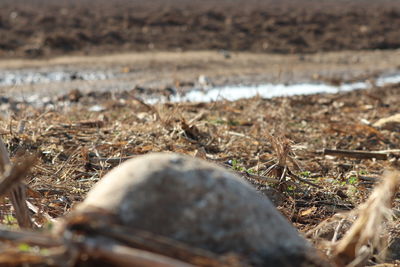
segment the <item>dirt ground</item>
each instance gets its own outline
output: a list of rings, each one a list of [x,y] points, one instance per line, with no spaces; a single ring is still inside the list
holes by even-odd
[[[182,93],[193,88],[202,88],[206,85],[198,83],[200,75],[207,77],[209,84],[205,87],[232,85],[254,85],[266,83],[280,84],[284,83],[291,84],[303,82],[338,85],[344,82],[365,81],[373,82],[378,75],[397,73],[400,60],[400,52],[396,50],[378,50],[376,51],[345,51],[318,53],[306,55],[239,52],[230,53],[227,59],[224,54],[210,51],[168,52],[147,52],[118,54],[99,56],[66,56],[47,59],[9,59],[0,61],[0,71],[7,71],[16,72],[21,69],[33,72],[48,73],[55,70],[67,70],[73,75],[85,72],[113,73],[113,76],[105,80],[93,80],[89,81],[79,79],[32,84],[28,82],[24,84],[4,86],[0,87],[0,92],[4,97],[25,98],[34,95],[41,97],[55,97],[66,94],[74,88],[86,93],[94,91],[123,91],[138,87],[145,89],[144,94],[139,97],[146,98],[150,93],[165,94],[172,89]]]
[[[200,157],[235,171],[239,175],[250,182],[275,202],[281,212],[300,230],[305,234],[338,212],[350,211],[366,200],[376,182],[380,180],[384,171],[391,168],[399,168],[399,155],[394,153],[386,160],[340,158],[322,154],[323,149],[344,149],[368,151],[398,149],[400,138],[397,128],[381,129],[370,125],[381,118],[398,113],[400,85],[339,94],[267,99],[257,98],[232,102],[159,104],[152,106],[146,105],[137,99],[134,91],[118,93],[104,92],[81,94],[77,92],[71,93],[62,98],[52,107],[37,108],[21,103],[3,103],[1,107],[8,107],[8,113],[4,113],[1,122],[2,135],[14,161],[27,153],[37,155],[37,161],[27,178],[29,201],[40,210],[32,215],[37,225],[42,227],[49,218],[55,219],[68,213],[75,204],[83,200],[88,190],[112,168],[128,158],[151,152],[170,151]],[[320,186],[320,189],[287,177],[289,183],[283,187],[266,170],[278,161],[279,155],[274,148],[273,143],[289,144],[292,148],[290,155],[295,161],[286,164],[294,174]],[[4,224],[16,224],[7,204],[1,207],[1,217]],[[392,262],[399,257],[394,247],[399,243],[395,242],[389,249],[390,253],[385,262]],[[398,229],[394,226],[389,228],[391,241],[395,241],[399,234]],[[95,112],[87,109],[95,104],[105,108]],[[397,197],[394,201],[394,209],[397,213],[400,207]],[[311,238],[317,245],[320,239]]]
[[[131,51],[166,50],[170,51],[205,50],[218,50],[287,53],[307,53],[323,51],[391,49],[400,48],[400,2],[391,0],[379,1],[366,0],[350,1],[342,0],[336,1],[332,0],[316,1],[310,0],[296,1],[218,0],[196,1],[182,0],[154,1],[120,0],[111,2],[102,0],[93,1],[67,0],[56,1],[46,0],[2,0],[0,4],[0,57],[27,57],[50,56],[65,54],[99,54]]]
[[[373,125],[380,119],[399,113],[400,84],[376,87],[373,79],[381,74],[398,72],[400,59],[400,2],[392,0],[325,0],[279,1],[235,0],[205,1],[171,0],[140,1],[136,0],[99,1],[83,0],[1,0],[0,5],[0,72],[26,70],[45,73],[54,70],[68,70],[75,74],[85,70],[112,71],[116,76],[107,80],[86,81],[78,79],[62,82],[15,85],[0,88],[0,133],[14,163],[32,154],[37,158],[26,180],[32,217],[37,228],[46,228],[48,222],[66,215],[109,170],[125,160],[145,153],[164,151],[183,153],[216,163],[235,172],[271,199],[288,220],[318,247],[331,240],[333,233],[317,237],[310,235],[325,220],[340,212],[350,211],[366,200],[386,169],[400,169],[399,153],[400,134],[398,126],[384,128]],[[189,89],[197,86],[199,75],[205,75],[214,86],[239,84],[290,83],[317,81],[335,85],[348,81],[370,81],[371,89],[341,93],[264,99],[259,97],[243,100],[206,103],[160,103],[150,106],[141,100],[142,95],[171,93],[172,89]],[[283,156],[276,149],[276,143],[290,147],[289,158],[285,163],[294,175],[318,186],[288,177],[285,183],[278,183],[277,176],[266,171]],[[370,151],[387,151],[383,159],[357,159],[324,154],[323,149],[340,149]],[[400,260],[398,218],[394,224],[387,224],[389,253],[384,262],[394,264]],[[0,203],[0,222],[15,228],[16,220],[9,199]],[[51,98],[50,104],[34,106],[18,100],[33,94]],[[395,216],[400,213],[400,200],[395,196],[393,203]],[[370,257],[369,265],[378,264],[378,257]],[[0,242],[0,249],[9,246]],[[19,253],[20,247],[10,246]],[[92,110],[93,105],[102,108]]]

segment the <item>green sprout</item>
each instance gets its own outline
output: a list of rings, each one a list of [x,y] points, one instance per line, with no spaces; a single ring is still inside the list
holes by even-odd
[[[17,224],[17,220],[13,215],[9,214],[8,214],[4,216],[3,221],[6,224]]]
[[[300,176],[304,178],[309,178],[311,174],[311,172],[309,171],[304,171],[300,173]]]
[[[253,168],[249,168],[249,170],[248,168],[246,172],[250,174],[256,174],[256,172]]]
[[[234,159],[231,161],[232,169],[234,170],[244,172],[242,171],[246,171],[246,169],[244,167],[240,166],[240,162],[238,160]]]
[[[347,183],[351,185],[355,185],[358,181],[358,178],[356,176],[352,176],[347,179]]]
[[[25,243],[20,243],[18,247],[19,251],[24,252],[28,252],[32,250],[31,246],[30,245]]]

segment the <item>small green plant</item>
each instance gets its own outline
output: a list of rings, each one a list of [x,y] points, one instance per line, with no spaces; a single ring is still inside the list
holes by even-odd
[[[28,252],[32,250],[32,247],[28,244],[24,243],[20,243],[18,247],[19,251],[24,252]]]
[[[304,171],[300,173],[300,176],[304,178],[309,178],[311,174],[311,172],[309,171]]]
[[[248,168],[246,172],[250,174],[256,174],[256,172],[253,168],[249,168],[249,170]]]
[[[239,126],[240,124],[240,122],[238,121],[232,120],[228,120],[227,123],[229,126]]]
[[[347,179],[347,183],[351,185],[355,185],[358,181],[358,178],[356,176],[352,176]]]
[[[230,162],[231,165],[233,170],[243,172],[247,172],[249,174],[256,174],[256,171],[252,168],[246,169],[239,160],[235,159],[232,159]]]
[[[17,224],[17,220],[13,215],[9,214],[8,214],[4,216],[3,220],[2,220],[4,224],[8,224],[10,225]]]
[[[287,187],[287,191],[290,192],[294,192],[296,188],[296,187],[292,185],[288,185]]]
[[[240,162],[236,159],[232,159],[231,162],[232,169],[237,171],[241,171],[242,172],[247,170],[244,167],[240,166]]]
[[[32,252],[38,254],[38,253],[44,256],[49,254],[49,250],[44,248],[44,249],[41,248],[37,246],[32,246],[28,244],[24,243],[22,243],[18,245],[18,248],[20,252]]]
[[[212,119],[214,120],[210,120],[208,121],[212,124],[218,125],[222,125],[226,124],[226,121],[222,119]]]

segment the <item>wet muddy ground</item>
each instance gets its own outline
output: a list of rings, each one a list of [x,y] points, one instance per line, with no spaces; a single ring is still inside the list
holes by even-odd
[[[394,75],[398,73],[398,63],[400,59],[400,52],[396,50],[384,51],[349,51],[311,54],[307,55],[290,55],[239,53],[230,53],[228,58],[223,54],[211,51],[189,52],[158,52],[132,53],[104,56],[91,56],[61,57],[49,59],[30,59],[4,60],[0,61],[0,91],[3,96],[22,99],[48,97],[56,97],[72,90],[79,90],[85,93],[93,91],[110,91],[115,92],[136,89],[138,96],[144,99],[155,94],[168,95],[172,93],[183,94],[192,89],[208,90],[216,87],[233,86],[254,86],[262,84],[288,85],[302,83],[314,83],[338,86],[344,83],[364,82],[373,83],[378,76],[385,75]]]

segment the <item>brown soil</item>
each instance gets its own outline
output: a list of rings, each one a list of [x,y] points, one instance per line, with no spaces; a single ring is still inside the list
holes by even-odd
[[[25,57],[50,56],[68,53],[87,54],[97,54],[126,51],[165,50],[198,50],[221,49],[239,51],[291,53],[307,53],[321,51],[373,49],[394,49],[400,47],[400,2],[391,0],[382,1],[362,0],[357,1],[333,0],[315,1],[311,0],[295,1],[220,0],[194,1],[183,0],[153,1],[126,0],[110,1],[99,0],[95,1],[63,0],[58,1],[44,0],[5,0],[0,2],[0,57]]]

